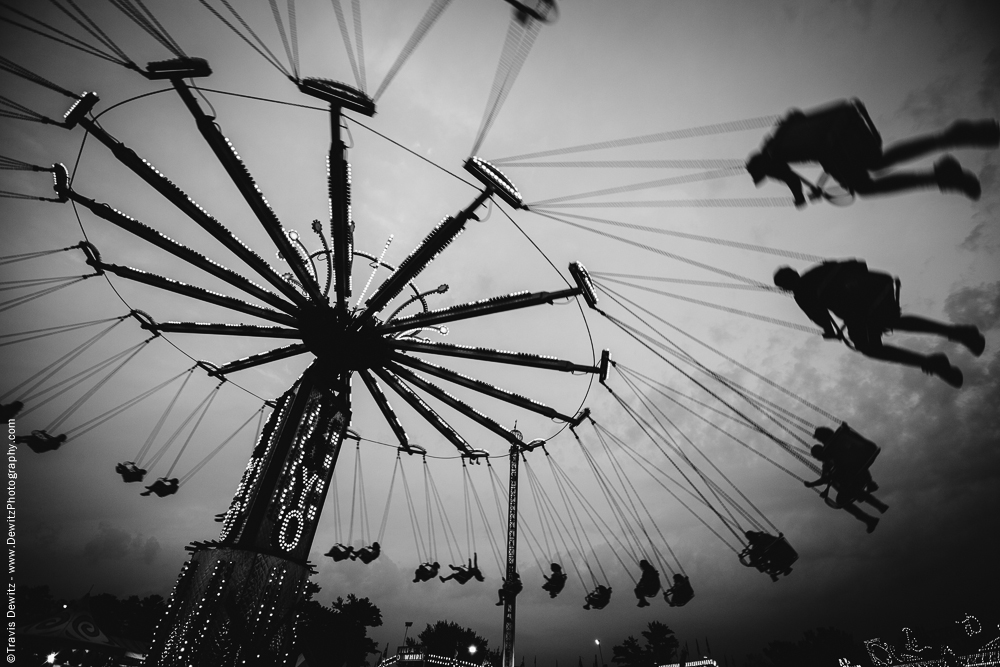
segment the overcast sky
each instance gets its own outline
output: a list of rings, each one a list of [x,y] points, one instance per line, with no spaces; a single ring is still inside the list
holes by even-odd
[[[856,257],[901,278],[903,312],[977,325],[987,334],[986,353],[978,359],[946,340],[898,334],[891,339],[924,352],[943,350],[966,374],[961,391],[914,370],[868,360],[817,334],[608,283],[644,308],[862,432],[884,448],[872,471],[889,510],[872,536],[847,513],[830,510],[798,481],[662,398],[658,402],[696,446],[792,544],[801,556],[791,575],[777,582],[738,563],[735,552],[635,465],[624,468],[698,595],[685,608],[635,607],[631,580],[611,552],[619,540],[584,522],[595,549],[587,563],[606,572],[615,594],[604,612],[582,610],[584,587],[574,572],[564,593],[550,601],[537,566],[559,556],[521,548],[517,654],[547,665],[591,658],[597,637],[607,649],[658,619],[691,644],[708,636],[715,656],[738,656],[818,626],[835,625],[863,638],[894,636],[902,626],[941,626],[995,610],[999,448],[1000,245],[997,152],[960,150],[953,153],[983,181],[980,202],[934,191],[858,201],[848,207],[591,207],[564,212],[829,258]],[[556,23],[545,25],[479,154],[488,159],[764,116],[856,96],[865,103],[885,143],[945,127],[952,119],[1000,116],[999,8],[992,2],[661,2],[654,0],[566,0]],[[191,541],[214,538],[252,447],[251,429],[243,431],[171,498],[146,498],[112,472],[115,462],[134,459],[173,395],[170,388],[50,454],[19,450],[18,568],[21,585],[49,584],[58,595],[169,593]],[[457,545],[438,529],[436,557],[444,566],[467,556],[474,538],[487,583],[409,583],[420,560],[399,480],[394,487],[380,558],[372,564],[334,563],[321,555],[337,540],[360,542],[362,518],[350,516],[356,453],[345,448],[312,551],[323,603],[352,592],[376,602],[386,623],[372,633],[381,645],[401,643],[405,621],[457,620],[500,644],[502,613],[494,604],[501,569],[477,513],[471,536],[465,529],[462,465],[450,445],[400,407],[408,431],[433,454],[427,464],[448,509]],[[662,251],[767,283],[781,263],[805,269],[810,261],[596,223],[585,224],[660,250],[657,254],[520,210],[512,216],[545,257],[495,207],[489,219],[470,226],[416,282],[423,289],[449,284],[431,303],[439,307],[523,289],[561,289],[571,260],[594,271],[708,281],[727,279],[664,255]],[[363,124],[458,175],[476,138],[510,20],[510,6],[500,0],[455,0],[379,100],[377,115]],[[325,156],[330,136],[327,113],[205,92],[205,97],[283,223],[319,247],[308,228],[312,218],[327,219]],[[384,260],[396,265],[438,220],[469,205],[475,190],[349,120],[356,247],[377,254],[394,234]],[[102,126],[143,155],[282,272],[274,249],[208,150],[176,95],[168,92],[128,103],[101,117]],[[592,347],[700,402],[712,399],[599,315],[570,304],[454,325],[444,341],[548,354],[590,363]],[[118,316],[138,307],[157,320],[239,321],[224,310],[111,278],[89,280],[2,313],[2,334]],[[186,52],[209,60],[214,71],[203,87],[316,106],[197,2],[148,3]],[[73,184],[77,192],[112,205],[249,276],[250,271],[119,164],[92,138],[86,142]],[[272,341],[174,335],[153,342],[61,426],[69,429],[191,367],[191,357],[219,364],[275,346]],[[267,400],[283,393],[309,361],[301,357],[232,375],[180,459],[183,433],[149,474],[184,476]],[[97,91],[101,109],[162,86],[116,66],[4,25],[2,55],[75,92]],[[444,363],[572,412],[585,399],[598,422],[665,466],[669,465],[602,388],[582,376]],[[0,205],[2,255],[66,247],[84,234],[70,205],[2,199]],[[684,169],[506,168],[529,202],[692,173]],[[366,439],[361,448],[370,534],[380,533],[395,456],[391,433],[357,380],[353,428]],[[373,93],[430,3],[363,2],[364,62],[368,91]],[[767,128],[568,155],[560,160],[741,159],[761,144]],[[330,3],[302,1],[297,8],[302,74],[355,82]],[[233,291],[83,211],[82,228],[108,262],[134,266],[223,291]],[[38,165],[75,162],[84,133],[4,118],[0,131],[4,155]],[[756,190],[746,173],[725,178],[583,199],[591,202],[788,196],[779,183]],[[647,282],[657,289],[800,325],[809,324],[790,299],[764,292]],[[88,329],[0,348],[4,392],[88,338]],[[728,375],[815,425],[838,425],[663,324],[661,329],[713,370]],[[170,54],[105,3],[87,3],[94,17],[138,64]],[[546,448],[612,522],[579,444],[564,430]],[[2,267],[3,281],[87,273],[79,250]],[[62,378],[143,340],[146,334],[130,318],[67,367]],[[2,73],[4,95],[53,118],[66,110],[61,95]],[[472,398],[480,409],[531,438],[550,438],[560,426],[496,403]],[[804,479],[812,473],[765,438],[700,407],[699,412]],[[217,383],[197,371],[154,444],[154,451]],[[80,395],[87,384],[17,421],[19,433],[47,426]],[[486,465],[469,472],[489,518],[492,540],[503,539]],[[3,190],[49,196],[48,174],[5,171]],[[284,52],[266,2],[245,16],[283,62]],[[423,471],[416,457],[403,460],[425,538]],[[453,423],[475,445],[502,457],[505,443],[457,417]],[[615,474],[589,426],[579,434],[605,474]],[[549,493],[557,488],[539,451],[528,461]],[[528,487],[521,486],[529,527],[541,535]],[[355,300],[370,275],[365,261],[356,262]],[[628,386],[613,375],[614,392],[634,402]],[[496,458],[494,470],[506,485],[508,459]],[[606,298],[599,304],[615,317],[630,317]],[[70,24],[50,11],[43,15],[70,31]]]

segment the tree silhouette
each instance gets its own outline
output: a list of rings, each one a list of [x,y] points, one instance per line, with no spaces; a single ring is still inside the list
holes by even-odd
[[[749,655],[747,663],[748,667],[799,667],[806,665],[817,667],[838,667],[841,658],[845,658],[852,664],[871,665],[867,653],[863,645],[855,640],[847,633],[835,628],[820,628],[804,632],[804,639],[797,642],[771,641],[762,651],[762,655]]]
[[[338,597],[328,608],[310,599],[300,604],[296,619],[296,630],[298,650],[304,653],[309,664],[321,664],[333,667],[365,667],[369,655],[378,652],[378,644],[367,636],[367,628],[382,625],[381,611],[367,598],[358,598],[351,593],[346,600]]]
[[[648,623],[647,630],[642,630],[641,635],[645,641],[645,646],[640,646],[639,641],[632,636],[627,637],[622,643],[613,647],[613,653],[612,662],[621,667],[653,667],[675,661],[679,644],[672,630],[666,625],[657,621]]]
[[[468,659],[470,655],[469,646],[476,646],[474,660],[478,662],[483,659],[500,659],[497,655],[488,649],[488,640],[481,636],[472,629],[465,628],[453,622],[439,620],[433,626],[429,624],[417,637],[418,642],[422,645],[427,653],[447,657],[457,657],[461,659]]]

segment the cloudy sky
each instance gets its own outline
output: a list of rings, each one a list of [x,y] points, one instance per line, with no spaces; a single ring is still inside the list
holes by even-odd
[[[838,425],[726,360],[730,357],[865,434],[884,448],[872,472],[890,509],[873,535],[845,513],[832,511],[801,483],[660,396],[658,403],[686,436],[684,451],[701,451],[780,532],[801,555],[792,575],[776,583],[738,563],[734,551],[636,465],[623,470],[655,519],[657,550],[669,544],[698,594],[686,608],[635,608],[631,579],[612,553],[624,539],[583,522],[594,547],[586,562],[608,574],[615,596],[604,612],[582,610],[584,586],[576,576],[555,601],[542,592],[538,563],[566,556],[520,548],[519,566],[527,587],[518,604],[518,654],[549,664],[592,655],[597,637],[607,648],[659,619],[692,644],[708,636],[715,656],[737,656],[821,625],[841,626],[859,638],[892,637],[903,626],[942,626],[995,609],[998,487],[1000,281],[997,153],[962,149],[954,154],[983,180],[980,202],[934,191],[859,201],[848,207],[585,207],[557,211],[745,244],[740,248],[589,221],[580,223],[628,239],[630,245],[521,210],[511,216],[543,254],[498,210],[469,228],[417,281],[421,289],[450,285],[432,304],[443,306],[518,290],[560,289],[572,260],[596,272],[732,282],[677,257],[766,282],[780,263],[806,269],[814,258],[858,257],[901,278],[903,311],[981,326],[988,340],[981,359],[939,339],[895,334],[893,340],[924,352],[944,350],[966,375],[961,391],[912,369],[880,364],[802,330],[606,282],[668,324],[656,325],[697,359],[816,425]],[[995,31],[1000,11],[990,2],[689,2],[566,0],[556,23],[545,25],[479,153],[489,159],[772,115],[850,97],[864,101],[885,143],[945,127],[952,119],[1000,116],[1000,58]],[[226,509],[253,443],[245,429],[171,498],[144,498],[112,472],[115,462],[134,459],[173,395],[171,387],[48,455],[19,450],[18,580],[24,585],[49,584],[58,595],[169,593],[190,541],[217,537],[213,515]],[[342,456],[312,552],[323,602],[351,592],[372,598],[386,622],[373,633],[381,645],[400,643],[405,621],[461,620],[499,645],[502,614],[493,604],[501,570],[490,544],[502,535],[486,465],[468,471],[490,521],[466,532],[461,465],[450,446],[401,408],[408,431],[433,455],[427,462],[456,533],[452,544],[438,527],[436,557],[444,566],[477,550],[488,582],[410,584],[419,557],[399,480],[387,514],[382,557],[370,565],[332,562],[321,555],[337,540],[360,542],[365,517],[350,514],[356,452],[348,447]],[[456,0],[379,99],[377,116],[360,122],[457,175],[477,136],[510,20],[510,7],[500,0]],[[309,221],[327,216],[324,164],[330,121],[325,112],[205,92],[206,99],[286,227],[310,236]],[[437,221],[471,203],[474,189],[349,120],[357,247],[378,254],[393,234],[385,260],[397,264]],[[282,272],[269,241],[205,146],[176,95],[168,92],[133,101],[102,116],[101,125],[147,158]],[[597,314],[570,303],[453,326],[445,341],[556,355],[588,364],[593,348],[689,397],[719,408],[705,393]],[[0,245],[6,255],[67,247],[87,237],[110,263],[127,264],[222,290],[213,280],[82,211],[79,224],[70,205],[2,199]],[[138,307],[158,320],[236,321],[226,311],[116,279],[94,278],[3,313],[2,334],[115,317]],[[208,59],[214,71],[203,87],[316,106],[195,1],[148,4],[187,53]],[[275,346],[266,341],[175,335],[152,342],[61,426],[69,429],[191,367],[193,357],[218,364]],[[297,358],[231,376],[181,456],[185,430],[151,470],[151,476],[187,474],[262,405],[288,388],[309,360]],[[250,276],[250,272],[89,139],[73,180],[76,191],[120,209]],[[103,108],[162,87],[122,68],[4,25],[2,55],[75,92],[97,91]],[[663,466],[670,466],[604,389],[585,378],[468,363],[451,365],[571,412],[584,401],[602,425]],[[510,166],[506,171],[531,202],[689,174],[699,170]],[[379,534],[395,460],[391,432],[356,381],[354,429],[359,433],[368,512],[366,534]],[[369,93],[375,90],[430,3],[363,2],[363,59]],[[761,128],[567,155],[553,160],[743,159],[768,131]],[[299,2],[300,73],[356,83],[331,5]],[[76,163],[84,133],[5,118],[0,127],[4,155],[35,164]],[[736,176],[578,199],[573,204],[787,196],[780,184],[755,190],[748,176]],[[646,281],[648,287],[786,322],[809,324],[791,300],[768,292]],[[99,327],[1,347],[4,392],[98,332]],[[92,16],[138,64],[170,54],[109,6],[93,3]],[[579,443],[564,430],[546,448],[612,523]],[[3,266],[3,281],[86,274],[79,251]],[[130,318],[73,361],[52,383],[144,340],[145,333]],[[66,110],[61,95],[3,72],[4,95],[52,118]],[[702,415],[804,479],[812,473],[767,439],[688,401]],[[153,444],[154,452],[217,384],[197,371]],[[531,439],[556,435],[560,426],[481,399],[475,405]],[[89,385],[85,384],[17,420],[19,433],[50,425]],[[496,455],[494,470],[506,484],[505,443],[457,417],[453,421],[470,441]],[[284,53],[267,3],[258,3],[244,16],[284,63]],[[49,175],[6,170],[2,190],[48,196]],[[418,459],[406,458],[404,466],[425,535],[423,471]],[[579,432],[603,474],[615,474],[591,428]],[[556,493],[547,463],[537,453],[528,461],[543,488]],[[542,529],[525,485],[526,521],[539,536]],[[361,260],[355,266],[355,299],[371,272]],[[606,298],[607,314],[642,326]],[[613,375],[611,389],[635,403],[627,385]],[[757,252],[747,246],[778,248],[801,258]],[[40,15],[69,31],[74,25],[51,12]],[[697,516],[724,532],[718,519],[699,509]]]

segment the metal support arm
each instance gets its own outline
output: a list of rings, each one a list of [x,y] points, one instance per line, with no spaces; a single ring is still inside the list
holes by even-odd
[[[379,368],[372,368],[373,372],[386,384],[390,387],[450,442],[464,454],[473,456],[475,450],[422,399],[402,383],[399,379],[389,372]]]
[[[265,352],[256,354],[240,359],[235,360],[218,368],[210,374],[217,376],[223,376],[230,373],[246,369],[309,352],[306,345],[299,343],[278,348]]]
[[[386,342],[390,347],[401,350],[473,359],[484,361],[517,365],[567,372],[600,373],[599,367],[582,365],[552,357],[524,353],[503,351],[489,348],[463,346],[443,343],[436,343],[399,339],[393,339]]]
[[[363,381],[400,443],[401,447],[407,448],[410,446],[409,439],[402,425],[384,393],[374,377],[366,370],[363,369],[358,371]]]
[[[272,268],[262,257],[248,247],[171,181],[133,151],[108,133],[93,121],[84,117],[79,123],[109,149],[118,160],[155,189],[183,213],[189,217],[252,268],[262,277],[293,302],[301,306],[307,303],[306,298]]]
[[[434,228],[415,250],[401,263],[397,269],[366,302],[365,316],[370,317],[379,312],[445,248],[463,229],[465,224],[473,215],[474,211],[486,201],[492,191],[488,188],[476,198],[472,204],[455,216],[447,218]]]
[[[559,299],[577,296],[583,292],[578,287],[552,292],[520,292],[491,298],[400,318],[387,323],[379,327],[379,332],[390,333],[428,327],[433,325],[519,309],[544,304],[550,304]]]
[[[212,292],[203,288],[177,281],[130,267],[99,262],[94,264],[94,268],[113,273],[123,278],[176,293],[281,324],[294,326],[298,323],[295,318],[287,314],[254,305],[236,298]]]
[[[181,79],[174,78],[171,82],[195,119],[197,127],[236,186],[307,293],[314,301],[323,301],[324,298],[315,279],[290,241],[276,216],[228,139],[221,132],[213,119],[202,110],[187,84]]]
[[[301,332],[297,329],[248,325],[239,325],[219,323],[171,322],[163,322],[142,327],[164,333],[185,333],[246,336],[255,337],[294,339],[301,339]]]
[[[511,444],[521,442],[514,433],[500,424],[434,384],[396,363],[388,362],[386,368],[462,414],[498,435]]]
[[[558,419],[568,423],[573,421],[572,417],[561,413],[552,408],[527,397],[508,391],[486,382],[402,353],[392,352],[389,357],[395,362],[424,372],[517,406],[545,416],[551,419]]]
[[[87,208],[97,216],[151,243],[181,259],[217,277],[266,303],[293,315],[298,313],[298,308],[282,299],[277,295],[266,290],[228,268],[209,259],[205,256],[179,243],[137,220],[120,212],[106,204],[99,203],[72,190],[68,190],[67,195],[69,199]]]

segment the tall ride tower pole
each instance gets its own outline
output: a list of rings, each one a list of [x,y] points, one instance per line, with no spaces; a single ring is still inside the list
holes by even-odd
[[[511,445],[510,450],[510,467],[506,573],[505,578],[506,582],[511,582],[517,574],[516,555],[517,548],[518,518],[517,510],[519,459],[526,452],[544,445],[546,441],[538,439],[526,444],[518,442]],[[504,614],[502,656],[502,667],[513,667],[514,663],[515,630],[516,612],[516,595],[505,595],[504,600]]]

